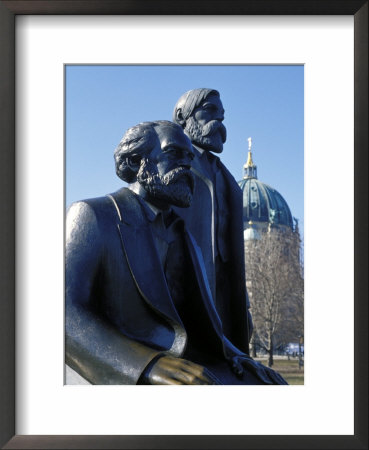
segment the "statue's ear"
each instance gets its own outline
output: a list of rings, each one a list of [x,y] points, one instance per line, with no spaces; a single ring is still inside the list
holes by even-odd
[[[126,166],[130,168],[133,172],[137,173],[140,167],[140,165],[142,157],[141,155],[132,155],[126,158]]]
[[[176,121],[179,125],[180,124],[183,128],[186,122],[186,121],[183,116],[181,108],[178,108],[175,113]]]

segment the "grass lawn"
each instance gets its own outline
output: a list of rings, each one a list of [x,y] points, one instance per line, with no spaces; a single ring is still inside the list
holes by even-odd
[[[291,385],[304,385],[304,368],[299,369],[298,364],[298,358],[292,358],[289,360],[283,357],[283,359],[274,359],[274,363],[272,368],[283,376],[287,382]],[[268,362],[268,358],[254,358],[259,361],[263,364],[267,366]]]

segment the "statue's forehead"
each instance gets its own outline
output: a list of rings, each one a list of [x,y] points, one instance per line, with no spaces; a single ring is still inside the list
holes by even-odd
[[[170,126],[165,125],[163,126],[158,127],[160,128],[156,128],[157,133],[160,138],[175,138],[180,130],[174,128]]]
[[[167,126],[163,126],[165,127],[161,127],[157,130],[160,141],[167,144],[171,144],[180,143],[184,145],[190,146],[191,145],[189,140],[182,130],[179,128],[175,128]]]
[[[198,107],[198,108],[202,108],[204,105],[209,104],[213,104],[217,106],[218,107],[223,108],[223,105],[219,95],[215,94],[210,94],[209,96],[202,101]]]

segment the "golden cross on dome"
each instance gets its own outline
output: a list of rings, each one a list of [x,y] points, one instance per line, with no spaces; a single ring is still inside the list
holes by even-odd
[[[244,179],[249,178],[257,178],[257,168],[252,159],[252,151],[251,153],[252,145],[252,139],[250,136],[248,139],[247,137],[248,145],[248,157],[246,162],[243,167],[244,171],[244,175],[243,177]]]
[[[251,146],[252,148],[252,138],[250,137],[246,140],[248,140],[248,158],[246,163],[246,167],[253,167],[254,165],[252,159]]]

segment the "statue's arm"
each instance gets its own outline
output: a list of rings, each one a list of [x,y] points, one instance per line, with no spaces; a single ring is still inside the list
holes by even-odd
[[[115,328],[85,308],[73,305],[68,307],[66,318],[66,363],[93,384],[113,385],[118,384],[136,384],[144,370],[151,360],[162,353],[139,343],[124,336]]]
[[[94,312],[93,305],[93,289],[98,276],[103,246],[103,240],[93,208],[83,201],[72,205],[67,214],[66,239],[66,363],[93,384],[136,384],[140,376],[151,360],[162,353],[125,337],[116,328]]]

